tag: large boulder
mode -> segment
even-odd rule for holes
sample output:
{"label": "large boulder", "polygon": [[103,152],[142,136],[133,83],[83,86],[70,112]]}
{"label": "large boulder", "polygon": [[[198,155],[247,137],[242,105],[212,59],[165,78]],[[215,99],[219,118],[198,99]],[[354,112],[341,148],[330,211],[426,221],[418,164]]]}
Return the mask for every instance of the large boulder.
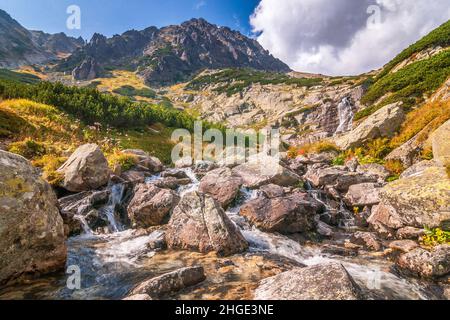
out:
{"label": "large boulder", "polygon": [[435,160],[441,165],[445,165],[450,164],[450,120],[449,120],[440,127],[430,136],[430,140],[432,144],[433,154]]}
{"label": "large boulder", "polygon": [[211,252],[216,252],[220,255],[226,256],[245,251],[248,247],[248,243],[244,238],[241,233],[228,217],[218,202],[214,200],[211,196],[195,192],[191,192],[184,195],[173,213],[168,226],[166,237],[168,247],[172,249],[183,249],[197,251],[204,253]]}
{"label": "large boulder", "polygon": [[162,163],[158,158],[151,156],[146,152],[142,150],[138,149],[127,149],[122,151],[123,154],[126,154],[131,155],[137,158],[137,166],[149,171],[153,173],[157,173],[161,172],[164,168],[164,166]]}
{"label": "large boulder", "polygon": [[382,137],[392,137],[400,127],[405,118],[405,113],[400,103],[396,103],[385,106],[366,119],[356,128],[346,135],[336,138],[335,141],[336,145],[342,149],[346,149],[363,146],[368,141]]}
{"label": "large boulder", "polygon": [[141,184],[135,187],[134,195],[128,206],[128,215],[133,225],[133,226],[143,228],[160,225],[168,221],[168,217],[179,202],[179,197],[174,191],[166,189],[161,189],[153,185]]}
{"label": "large boulder", "polygon": [[93,58],[87,58],[78,66],[72,71],[72,76],[74,80],[79,80],[83,81],[88,80],[92,80],[98,77],[100,72],[100,67],[96,60]]}
{"label": "large boulder", "polygon": [[304,268],[297,268],[270,278],[263,280],[255,292],[255,300],[356,300],[361,299],[361,291],[355,282],[342,265],[337,263],[330,263]]}
{"label": "large boulder", "polygon": [[391,234],[400,228],[407,227],[423,228],[425,226],[432,228],[443,226],[447,224],[450,219],[450,182],[443,167],[431,167],[414,175],[404,178],[398,180],[389,184],[380,190],[380,196],[381,204],[375,208],[369,220],[369,222],[375,230],[384,232]]}
{"label": "large boulder", "polygon": [[87,145],[80,146],[62,166],[57,170],[64,175],[64,181],[62,185],[66,190],[73,192],[79,192],[93,190],[100,188],[108,183],[111,173],[106,159],[99,147],[95,144],[85,144]]}
{"label": "large boulder", "polygon": [[255,189],[268,184],[275,184],[286,187],[295,185],[299,183],[301,179],[297,174],[280,164],[278,159],[268,156],[264,156],[258,155],[257,157],[253,157],[246,163],[240,165],[232,169],[233,174],[242,178],[244,187]]}
{"label": "large boulder", "polygon": [[379,189],[380,189],[378,185],[374,183],[364,183],[350,186],[348,191],[345,197],[345,201],[349,206],[360,207],[368,206],[377,204],[380,202],[379,195]]}
{"label": "large boulder", "polygon": [[199,266],[189,267],[176,270],[148,280],[140,284],[135,288],[132,291],[130,295],[131,297],[139,295],[148,295],[153,299],[157,299],[191,286],[198,284],[206,279],[203,267]]}
{"label": "large boulder", "polygon": [[338,192],[346,192],[349,190],[350,186],[365,183],[374,183],[378,181],[378,177],[373,175],[367,175],[362,173],[352,172],[347,171],[343,168],[337,167],[318,167],[312,166],[308,171],[304,177],[316,188],[325,187],[331,187],[335,188]]}
{"label": "large boulder", "polygon": [[25,158],[0,150],[0,281],[0,285],[14,280],[24,275],[43,274],[58,271],[64,267],[66,260],[66,250],[63,221],[59,213],[56,196],[50,185],[41,178],[39,173]]}
{"label": "large boulder", "polygon": [[236,198],[239,194],[242,184],[242,180],[239,176],[235,176],[229,168],[224,167],[212,171],[207,173],[201,181],[199,187],[199,191],[203,193],[211,195],[214,199],[218,201],[225,210]]}
{"label": "large boulder", "polygon": [[417,248],[400,256],[396,265],[401,270],[412,275],[428,278],[438,278],[450,274],[450,245],[442,245],[435,248],[431,251],[428,251],[422,248]]}
{"label": "large boulder", "polygon": [[316,201],[304,193],[295,193],[290,195],[271,198],[263,196],[248,202],[241,207],[240,214],[246,218],[253,225],[264,231],[271,232],[277,232],[286,234],[311,231],[315,229],[317,225],[314,216],[322,210],[322,206]]}

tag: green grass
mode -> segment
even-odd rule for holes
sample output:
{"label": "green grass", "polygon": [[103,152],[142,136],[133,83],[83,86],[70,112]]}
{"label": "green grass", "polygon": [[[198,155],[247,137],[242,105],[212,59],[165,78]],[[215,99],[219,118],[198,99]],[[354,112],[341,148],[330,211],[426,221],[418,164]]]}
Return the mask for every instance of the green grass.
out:
{"label": "green grass", "polygon": [[253,84],[267,85],[272,84],[276,85],[279,84],[293,85],[301,87],[309,87],[321,84],[323,80],[316,78],[312,79],[308,78],[293,78],[281,73],[266,72],[249,69],[239,68],[235,69],[226,69],[219,72],[208,75],[200,76],[193,80],[187,85],[187,89],[192,90],[200,90],[209,85],[218,85],[218,87],[213,90],[219,94],[226,93],[228,97],[238,93]]}
{"label": "green grass", "polygon": [[149,88],[144,88],[138,89],[134,87],[129,85],[126,85],[121,87],[114,90],[113,91],[114,93],[129,97],[138,97],[136,96],[154,99],[156,96],[156,92],[152,90]]}
{"label": "green grass", "polygon": [[[446,80],[450,75],[450,49],[436,55],[429,59],[416,62],[402,69],[395,73],[388,74],[373,84],[363,98],[362,103],[370,106],[355,115],[355,120],[359,120],[375,112],[385,105],[401,101],[403,102],[406,109],[413,107],[424,102],[424,96],[430,94],[439,88]],[[387,96],[376,105],[372,104],[384,96]]]}
{"label": "green grass", "polygon": [[3,80],[13,81],[30,84],[36,83],[42,80],[38,77],[34,75],[26,73],[21,73],[12,71],[5,69],[0,69],[0,79]]}

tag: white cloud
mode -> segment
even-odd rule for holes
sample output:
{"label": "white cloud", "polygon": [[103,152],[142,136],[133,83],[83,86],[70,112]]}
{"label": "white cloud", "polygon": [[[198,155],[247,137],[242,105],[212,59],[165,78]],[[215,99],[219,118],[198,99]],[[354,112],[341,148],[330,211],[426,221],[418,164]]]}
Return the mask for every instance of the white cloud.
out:
{"label": "white cloud", "polygon": [[198,10],[199,10],[207,5],[207,4],[206,0],[198,0],[195,4],[195,9]]}
{"label": "white cloud", "polygon": [[450,18],[450,2],[446,0],[308,0],[262,0],[250,19],[254,32],[259,33],[258,41],[274,55],[290,65],[294,70],[337,75],[362,73],[381,67],[404,49]]}

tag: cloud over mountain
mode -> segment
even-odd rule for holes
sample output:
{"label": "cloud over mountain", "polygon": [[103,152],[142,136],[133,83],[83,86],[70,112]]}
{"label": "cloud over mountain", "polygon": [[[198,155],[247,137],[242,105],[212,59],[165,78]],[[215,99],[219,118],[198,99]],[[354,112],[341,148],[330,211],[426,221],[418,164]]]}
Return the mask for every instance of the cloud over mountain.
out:
{"label": "cloud over mountain", "polygon": [[277,57],[289,64],[291,68],[298,70],[335,75],[346,74],[357,74],[381,67],[407,46],[416,41],[450,18],[450,4],[448,0],[355,0],[262,0],[250,19],[253,31],[259,34],[258,41],[267,49]]}

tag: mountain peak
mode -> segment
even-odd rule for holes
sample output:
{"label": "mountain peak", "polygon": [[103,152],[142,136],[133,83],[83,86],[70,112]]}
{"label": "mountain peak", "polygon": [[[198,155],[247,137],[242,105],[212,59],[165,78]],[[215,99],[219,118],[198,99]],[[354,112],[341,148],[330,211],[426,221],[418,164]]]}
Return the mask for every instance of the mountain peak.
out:
{"label": "mountain peak", "polygon": [[166,85],[185,80],[205,69],[242,68],[248,68],[265,71],[282,72],[287,72],[291,71],[287,65],[275,58],[256,41],[228,28],[218,26],[210,23],[202,18],[194,18],[179,25],[174,25],[161,28],[151,27],[141,31],[129,31],[111,38],[107,38],[102,35],[95,34],[88,45],[60,64],[59,70],[70,71],[80,65],[80,61],[86,61],[90,58],[94,58],[103,68],[120,67],[124,65],[137,71],[149,85]]}

